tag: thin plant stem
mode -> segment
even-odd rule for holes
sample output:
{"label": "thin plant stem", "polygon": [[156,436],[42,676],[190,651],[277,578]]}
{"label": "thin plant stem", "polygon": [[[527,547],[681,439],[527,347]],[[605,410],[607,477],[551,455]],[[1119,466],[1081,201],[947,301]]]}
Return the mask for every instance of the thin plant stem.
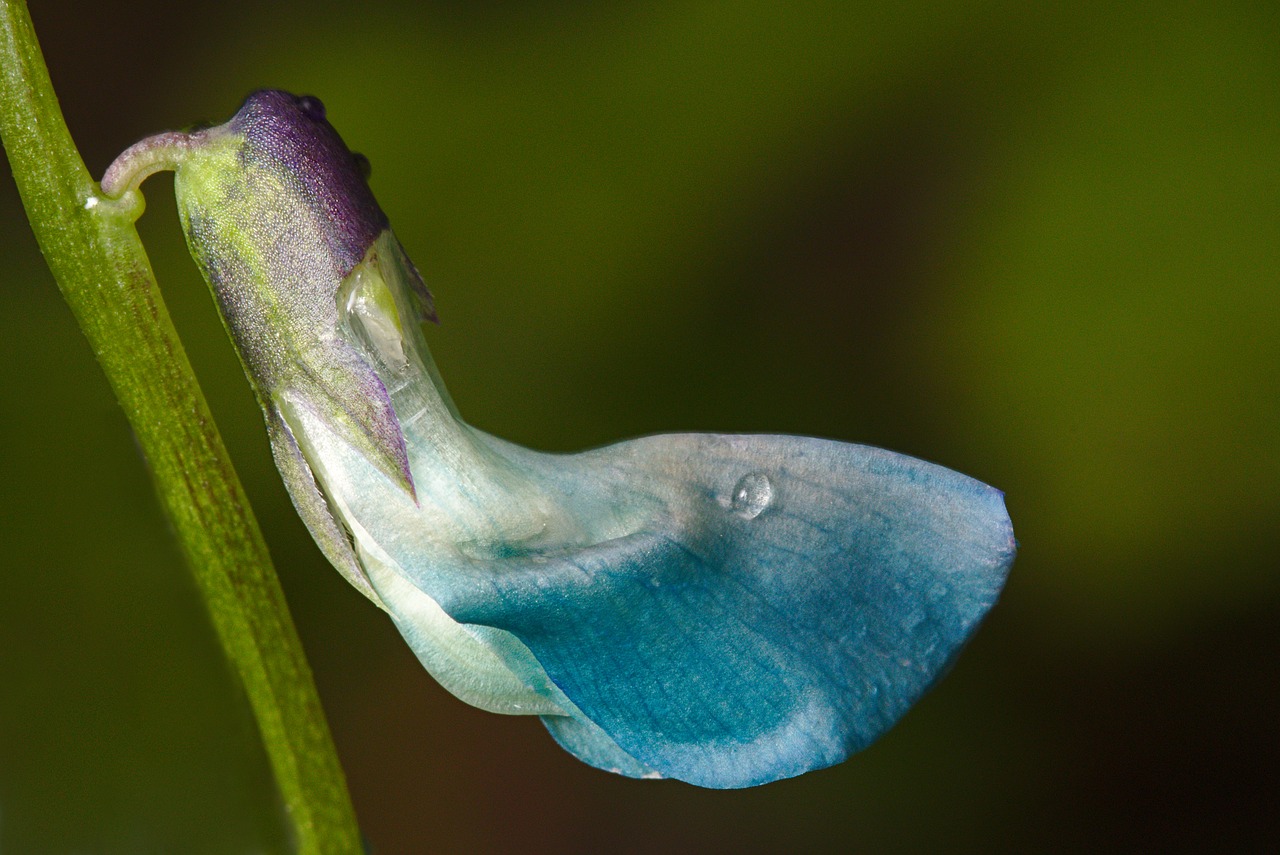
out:
{"label": "thin plant stem", "polygon": [[226,655],[242,681],[255,714],[286,810],[298,853],[355,853],[363,851],[348,792],[310,671],[260,531],[169,316],[134,225],[142,198],[129,196],[124,203],[108,203],[88,173],[66,127],[23,0],[0,0],[0,135],[28,216],[46,261],[104,371],[148,461],[156,489],[205,602]]}

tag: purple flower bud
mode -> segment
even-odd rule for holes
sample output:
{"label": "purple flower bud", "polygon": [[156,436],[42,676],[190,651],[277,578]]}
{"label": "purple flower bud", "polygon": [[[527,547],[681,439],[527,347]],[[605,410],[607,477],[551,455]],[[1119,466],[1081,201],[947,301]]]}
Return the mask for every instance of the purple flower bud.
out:
{"label": "purple flower bud", "polygon": [[[305,458],[281,415],[282,403],[314,412],[411,496],[414,486],[403,438],[387,389],[372,365],[341,336],[337,300],[344,281],[361,265],[382,263],[387,255],[400,255],[413,322],[434,316],[430,296],[415,269],[403,256],[367,183],[367,161],[352,153],[328,121],[319,99],[264,89],[249,96],[228,123],[198,130],[158,134],[129,148],[109,168],[101,184],[107,196],[120,196],[160,169],[173,169],[180,215],[190,250],[208,281],[267,419],[275,455],[300,512],[331,559],[368,595],[376,599],[352,553],[349,542],[321,496]],[[374,251],[380,239],[395,250]]]}

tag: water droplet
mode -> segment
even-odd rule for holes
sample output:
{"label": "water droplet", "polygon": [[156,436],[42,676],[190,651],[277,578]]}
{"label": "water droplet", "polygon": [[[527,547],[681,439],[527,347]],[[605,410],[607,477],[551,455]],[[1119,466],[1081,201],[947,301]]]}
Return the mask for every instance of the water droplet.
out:
{"label": "water droplet", "polygon": [[314,120],[323,120],[326,116],[325,108],[320,99],[313,96],[307,95],[296,98],[296,104],[301,111],[310,118]]}
{"label": "water droplet", "polygon": [[352,152],[353,158],[358,170],[367,181],[371,176],[372,169],[370,160],[364,154],[357,152]]}
{"label": "water droplet", "polygon": [[733,489],[730,508],[733,512],[745,519],[754,519],[769,506],[773,498],[773,485],[767,476],[762,473],[751,473],[739,480]]}

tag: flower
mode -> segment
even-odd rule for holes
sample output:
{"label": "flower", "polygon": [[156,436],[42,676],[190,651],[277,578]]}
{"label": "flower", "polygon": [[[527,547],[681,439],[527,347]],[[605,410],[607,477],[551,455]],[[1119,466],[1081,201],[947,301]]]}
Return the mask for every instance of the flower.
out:
{"label": "flower", "polygon": [[364,162],[345,147],[317,99],[268,90],[254,93],[224,126],[151,137],[124,152],[103,178],[104,193],[117,197],[158,169],[173,169],[182,222],[192,254],[209,282],[266,417],[275,458],[297,509],[328,558],[368,598],[387,611],[428,671],[459,699],[494,712],[539,715],[559,744],[589,764],[633,777],[670,777],[707,787],[747,787],[838,763],[885,732],[945,671],[999,595],[1016,547],[1001,492],[943,467],[870,447],[802,437],[682,434],[641,438],[574,455],[548,455],[519,447],[466,425],[442,386],[420,325],[434,316],[431,297],[369,190]]}

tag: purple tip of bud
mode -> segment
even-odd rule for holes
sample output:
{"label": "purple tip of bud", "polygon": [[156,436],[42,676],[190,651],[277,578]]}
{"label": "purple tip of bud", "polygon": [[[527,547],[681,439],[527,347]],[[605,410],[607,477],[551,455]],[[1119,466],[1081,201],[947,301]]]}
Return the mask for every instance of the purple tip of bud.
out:
{"label": "purple tip of bud", "polygon": [[296,96],[280,90],[260,90],[250,95],[226,126],[229,131],[245,136],[245,157],[288,173],[319,215],[332,225],[329,239],[343,276],[359,264],[379,234],[388,227],[388,222],[367,184],[366,169],[327,120],[324,105],[314,96]]}

